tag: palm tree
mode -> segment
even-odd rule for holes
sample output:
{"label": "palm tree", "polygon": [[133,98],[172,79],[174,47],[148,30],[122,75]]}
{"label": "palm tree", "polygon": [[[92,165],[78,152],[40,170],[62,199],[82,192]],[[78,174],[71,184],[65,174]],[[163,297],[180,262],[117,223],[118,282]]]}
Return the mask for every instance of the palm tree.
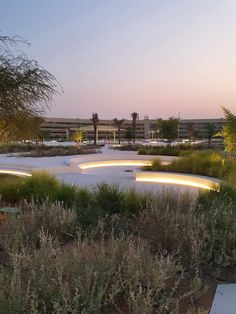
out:
{"label": "palm tree", "polygon": [[124,119],[120,119],[120,120],[116,118],[114,119],[113,120],[114,124],[117,126],[118,132],[118,142],[120,145],[121,139],[121,127],[124,122]]}
{"label": "palm tree", "polygon": [[211,148],[211,142],[213,135],[214,137],[215,131],[215,125],[212,123],[207,123],[206,128],[207,137],[208,141],[208,148]]}
{"label": "palm tree", "polygon": [[133,136],[133,143],[135,146],[136,136],[136,122],[138,118],[138,113],[134,112],[130,115],[132,116],[132,120]]}
{"label": "palm tree", "polygon": [[97,143],[97,129],[99,122],[98,114],[97,113],[93,113],[92,116],[91,120],[93,124],[94,130],[94,145],[98,144]]}

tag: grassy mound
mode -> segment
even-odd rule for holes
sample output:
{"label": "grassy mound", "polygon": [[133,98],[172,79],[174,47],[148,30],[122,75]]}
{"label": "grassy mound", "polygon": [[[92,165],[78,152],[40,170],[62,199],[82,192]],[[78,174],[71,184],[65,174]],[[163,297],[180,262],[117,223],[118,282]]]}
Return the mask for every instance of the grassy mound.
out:
{"label": "grassy mound", "polygon": [[232,182],[235,180],[236,170],[236,158],[229,158],[223,153],[215,151],[202,151],[200,152],[192,152],[185,155],[181,158],[177,160],[175,160],[170,164],[166,165],[162,165],[159,159],[154,160],[152,166],[145,167],[145,170],[160,171],[165,171],[196,174],[204,175],[221,179],[227,180],[228,182]]}

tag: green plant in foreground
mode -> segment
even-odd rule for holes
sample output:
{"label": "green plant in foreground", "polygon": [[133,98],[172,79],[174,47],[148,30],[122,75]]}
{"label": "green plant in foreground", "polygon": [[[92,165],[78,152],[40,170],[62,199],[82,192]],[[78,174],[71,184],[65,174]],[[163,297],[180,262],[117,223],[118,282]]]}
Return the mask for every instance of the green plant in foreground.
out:
{"label": "green plant in foreground", "polygon": [[[232,198],[231,186],[222,186],[220,192],[204,192],[197,197],[189,193],[182,193],[171,190],[156,193],[140,193],[135,190],[123,190],[116,186],[103,183],[93,189],[79,188],[60,183],[52,177],[45,174],[38,174],[29,179],[19,180],[17,189],[24,191],[24,198],[37,201],[22,202],[22,195],[18,194],[18,206],[21,213],[17,216],[8,218],[4,225],[4,232],[0,232],[0,241],[3,251],[8,255],[10,267],[0,267],[0,284],[3,288],[0,292],[0,308],[3,314],[23,313],[115,313],[126,309],[130,313],[177,313],[178,304],[190,298],[197,297],[202,293],[205,269],[209,267],[214,272],[225,267],[234,265],[236,261],[236,199]],[[45,189],[47,182],[52,183],[53,191]],[[30,190],[24,187],[33,182],[33,186]],[[9,183],[6,197],[11,195]],[[40,184],[37,192],[37,180]],[[3,189],[0,183],[0,194]],[[190,276],[189,282],[184,281]]]}
{"label": "green plant in foreground", "polygon": [[222,106],[223,111],[225,116],[226,122],[226,123],[221,131],[216,135],[221,136],[224,138],[225,147],[225,150],[231,154],[234,155],[236,154],[236,116],[226,108]]}

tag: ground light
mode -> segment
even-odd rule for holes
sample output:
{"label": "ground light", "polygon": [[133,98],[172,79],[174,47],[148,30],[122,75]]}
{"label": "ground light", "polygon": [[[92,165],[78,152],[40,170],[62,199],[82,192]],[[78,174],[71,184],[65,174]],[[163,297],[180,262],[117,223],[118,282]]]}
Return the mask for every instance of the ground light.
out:
{"label": "ground light", "polygon": [[220,181],[216,179],[201,176],[191,175],[185,175],[176,173],[160,172],[138,172],[135,174],[135,178],[137,182],[163,183],[172,184],[182,185],[186,186],[199,188],[203,189],[219,191],[219,185]]}
{"label": "ground light", "polygon": [[20,176],[30,177],[33,175],[29,173],[28,172],[15,170],[5,169],[0,169],[0,174],[6,174]]}
{"label": "ground light", "polygon": [[150,166],[152,165],[152,161],[148,160],[104,160],[102,161],[93,161],[79,164],[79,168],[83,170],[85,169],[103,167],[122,166],[135,166],[139,167],[146,166]]}

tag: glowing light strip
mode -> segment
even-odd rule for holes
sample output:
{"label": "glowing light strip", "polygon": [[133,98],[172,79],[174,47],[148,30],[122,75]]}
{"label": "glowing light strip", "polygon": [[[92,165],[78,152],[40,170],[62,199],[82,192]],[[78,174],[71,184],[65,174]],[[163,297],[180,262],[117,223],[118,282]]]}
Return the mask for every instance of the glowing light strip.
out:
{"label": "glowing light strip", "polygon": [[[141,182],[161,183],[174,184],[205,189],[218,191],[219,189],[219,184],[213,180],[196,177],[189,176],[187,179],[185,175],[181,179],[181,175],[174,175],[166,174],[166,176],[161,175],[161,176],[157,173],[155,177],[153,173],[150,177],[150,175],[146,175],[144,173],[140,173],[136,174],[136,181]],[[179,176],[179,178],[176,177]]]}
{"label": "glowing light strip", "polygon": [[30,177],[33,175],[31,174],[30,173],[16,170],[0,169],[0,173],[5,174],[15,175],[22,176]]}
{"label": "glowing light strip", "polygon": [[84,163],[79,164],[79,168],[84,169],[82,170],[92,168],[116,166],[148,166],[152,165],[152,161],[146,160],[108,160],[104,161],[96,161]]}

